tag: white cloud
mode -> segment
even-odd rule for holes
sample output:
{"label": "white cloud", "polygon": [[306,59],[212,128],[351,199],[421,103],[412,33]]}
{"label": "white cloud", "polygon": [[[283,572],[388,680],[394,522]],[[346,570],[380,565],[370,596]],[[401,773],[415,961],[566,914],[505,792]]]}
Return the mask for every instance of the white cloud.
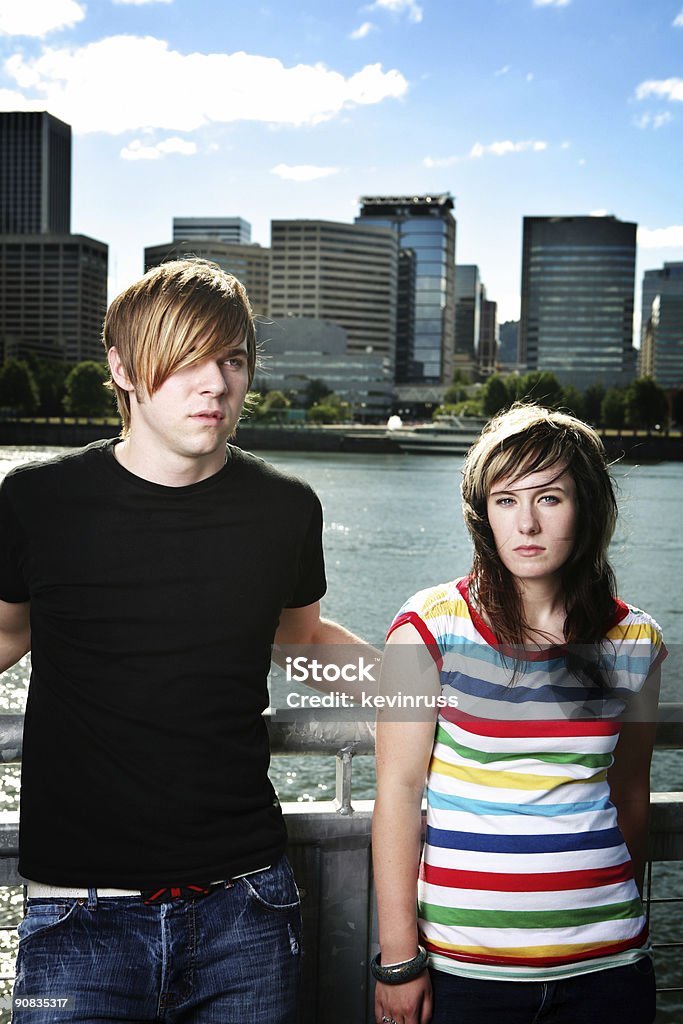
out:
{"label": "white cloud", "polygon": [[448,167],[467,159],[478,159],[486,155],[503,156],[513,153],[524,152],[542,152],[548,148],[548,143],[540,140],[527,140],[515,142],[508,140],[504,140],[485,145],[479,142],[473,145],[468,154],[461,156],[456,155],[443,158],[424,157],[423,166],[430,168]]}
{"label": "white cloud", "polygon": [[556,7],[567,6],[572,1],[570,0],[533,0],[533,4],[537,7],[552,6],[558,6]]}
{"label": "white cloud", "polygon": [[590,212],[589,216],[596,217],[604,217],[609,216],[607,209],[597,209]]}
{"label": "white cloud", "polygon": [[0,0],[0,35],[42,37],[55,30],[72,27],[85,18],[85,6],[75,0]]}
{"label": "white cloud", "polygon": [[530,82],[534,80],[534,73],[530,72],[529,71],[526,75],[526,82]]}
{"label": "white cloud", "polygon": [[367,10],[375,10],[379,9],[386,10],[396,14],[407,13],[409,20],[415,23],[421,22],[423,17],[423,11],[421,6],[413,0],[374,0],[376,1],[368,6]]}
{"label": "white cloud", "polygon": [[349,34],[349,38],[353,40],[359,40],[367,37],[371,32],[377,28],[375,24],[369,21],[364,22],[356,29]]}
{"label": "white cloud", "polygon": [[683,78],[677,78],[673,77],[662,80],[648,80],[641,83],[636,90],[636,98],[640,100],[644,99],[650,96],[655,96],[673,101],[683,102]]}
{"label": "white cloud", "polygon": [[285,67],[278,59],[244,53],[183,54],[170,49],[165,41],[150,37],[118,35],[79,47],[45,48],[36,59],[16,53],[5,62],[5,71],[25,94],[27,105],[39,97],[43,107],[71,124],[77,133],[104,132],[112,134],[149,129],[188,132],[207,124],[252,121],[295,126],[312,125],[331,119],[349,108],[404,96],[409,84],[398,70],[383,71],[381,64],[368,64],[349,78],[320,64]]}
{"label": "white cloud", "polygon": [[673,27],[683,27],[683,8],[680,13],[676,17],[672,23]]}
{"label": "white cloud", "polygon": [[152,145],[146,143],[139,139],[132,140],[129,144],[120,151],[120,156],[127,160],[157,160],[172,154],[187,156],[196,154],[197,150],[196,143],[174,136]]}
{"label": "white cloud", "polygon": [[312,165],[289,165],[281,163],[271,169],[271,173],[285,180],[300,182],[308,182],[333,175],[339,172],[339,167],[328,167]]}
{"label": "white cloud", "polygon": [[494,71],[494,77],[498,77],[506,75],[511,69],[511,65],[507,64]]}
{"label": "white cloud", "polygon": [[655,229],[651,229],[644,227],[639,227],[637,234],[637,242],[640,247],[646,249],[673,248],[683,248],[683,225],[673,225],[665,228]]}
{"label": "white cloud", "polygon": [[174,2],[174,0],[113,0],[114,5],[127,5],[140,6],[155,3],[165,3],[169,4]]}
{"label": "white cloud", "polygon": [[658,114],[644,113],[640,117],[635,119],[634,123],[638,128],[643,129],[652,128],[656,130],[673,120],[672,115],[668,110]]}

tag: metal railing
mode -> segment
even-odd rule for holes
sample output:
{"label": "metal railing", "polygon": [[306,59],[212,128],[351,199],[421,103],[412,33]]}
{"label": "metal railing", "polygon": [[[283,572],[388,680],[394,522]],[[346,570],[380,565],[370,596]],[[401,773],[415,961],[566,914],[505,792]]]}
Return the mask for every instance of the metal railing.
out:
{"label": "metal railing", "polygon": [[[367,723],[326,718],[318,712],[307,722],[299,712],[295,722],[278,714],[267,718],[272,755],[330,754],[337,759],[334,800],[282,804],[289,833],[289,854],[302,894],[302,914],[304,926],[304,997],[301,1024],[311,1024],[324,1019],[329,1024],[373,1022],[372,993],[368,964],[377,947],[377,926],[375,914],[370,850],[373,801],[352,800],[353,760],[356,755],[374,753],[373,728]],[[653,863],[683,861],[683,792],[652,793],[649,856],[646,892],[647,912],[660,904],[683,902],[683,898],[674,895],[651,899]],[[7,811],[0,819],[0,886],[22,885],[18,870],[18,815]],[[683,749],[683,704],[661,704],[656,745],[658,749]],[[18,763],[21,759],[23,715],[0,715],[0,764]],[[667,950],[683,947],[683,941],[658,943],[655,933],[655,948]],[[663,987],[662,994],[683,992],[683,984]]]}

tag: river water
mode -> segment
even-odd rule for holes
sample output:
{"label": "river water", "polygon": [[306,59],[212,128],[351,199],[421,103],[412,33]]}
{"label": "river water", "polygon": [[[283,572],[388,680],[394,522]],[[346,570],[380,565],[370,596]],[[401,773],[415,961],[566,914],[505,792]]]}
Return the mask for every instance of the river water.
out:
{"label": "river water", "polygon": [[[308,480],[318,492],[324,507],[328,593],[323,602],[323,615],[338,621],[371,642],[380,645],[394,613],[408,596],[420,589],[467,572],[471,549],[458,507],[461,458],[454,456],[258,453],[280,468]],[[677,653],[683,649],[683,534],[680,527],[683,504],[683,462],[646,465],[620,464],[613,469],[619,492],[620,521],[610,554],[618,577],[620,597],[646,610],[659,622],[672,655],[664,665],[662,700],[683,702],[683,678]],[[282,800],[330,800],[334,785],[334,759],[307,756],[274,759],[271,775]],[[683,751],[657,751],[653,763],[652,790],[683,791]],[[0,712],[23,710],[29,669],[26,660],[0,678]],[[683,895],[683,866],[658,866],[652,887],[655,895]],[[653,931],[659,940],[683,939],[674,904],[653,910]],[[359,799],[373,797],[374,763],[371,757],[356,758],[353,795]],[[0,478],[17,463],[50,456],[56,449],[0,448]],[[18,774],[7,768],[0,782],[0,811],[15,808],[18,794]],[[683,995],[662,996],[658,1020],[683,1024]],[[673,985],[672,968],[681,955],[671,950],[658,953],[659,978]],[[683,969],[678,965],[676,984],[683,984]]]}

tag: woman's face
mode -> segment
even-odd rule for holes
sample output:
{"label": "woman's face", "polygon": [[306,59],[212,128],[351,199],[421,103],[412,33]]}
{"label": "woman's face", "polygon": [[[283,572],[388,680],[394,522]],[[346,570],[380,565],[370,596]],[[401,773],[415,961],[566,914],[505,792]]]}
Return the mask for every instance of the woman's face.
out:
{"label": "woman's face", "polygon": [[506,476],[494,482],[487,499],[487,513],[499,557],[511,574],[521,580],[534,580],[552,577],[559,572],[573,551],[577,524],[577,504],[575,481],[565,467],[554,466],[514,480]]}

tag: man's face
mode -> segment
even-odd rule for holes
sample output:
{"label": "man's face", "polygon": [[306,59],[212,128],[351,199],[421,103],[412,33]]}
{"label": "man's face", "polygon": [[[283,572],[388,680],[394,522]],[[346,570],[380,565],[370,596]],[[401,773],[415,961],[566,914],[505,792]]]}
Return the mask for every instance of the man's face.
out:
{"label": "man's face", "polygon": [[213,464],[222,465],[225,443],[236,427],[249,384],[246,341],[226,345],[226,349],[173,373],[153,395],[131,393],[131,437],[137,445],[143,442],[152,455],[177,456],[204,461],[207,469],[213,471]]}

